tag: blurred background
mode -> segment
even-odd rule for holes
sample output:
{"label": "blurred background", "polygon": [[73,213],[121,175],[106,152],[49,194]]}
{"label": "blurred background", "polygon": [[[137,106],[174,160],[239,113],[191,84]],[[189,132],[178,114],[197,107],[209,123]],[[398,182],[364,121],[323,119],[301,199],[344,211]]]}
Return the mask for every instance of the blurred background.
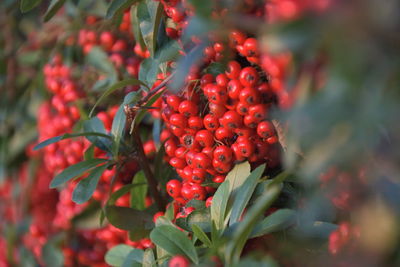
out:
{"label": "blurred background", "polygon": [[[296,226],[271,239],[254,240],[254,244],[267,248],[275,259],[285,266],[400,266],[400,17],[400,2],[396,0],[310,1],[300,1],[314,8],[294,11],[279,18],[261,23],[230,17],[231,26],[251,29],[265,50],[272,54],[289,53],[292,61],[286,70],[285,85],[291,98],[291,104],[276,112],[281,128],[280,139],[285,151],[283,155],[284,169],[290,172],[290,185],[285,190],[284,195],[298,213]],[[57,52],[62,54],[67,64],[84,64],[72,46],[65,46],[69,36],[76,34],[86,25],[85,18],[89,15],[105,17],[107,1],[65,1],[63,10],[46,23],[42,21],[50,1],[44,1],[27,13],[22,14],[18,0],[3,0],[0,4],[0,221],[0,267],[3,256],[16,266],[38,266],[21,238],[28,230],[34,208],[31,196],[21,193],[37,194],[41,192],[25,189],[35,183],[38,161],[32,157],[31,147],[38,138],[38,113],[40,104],[50,97],[45,87],[43,68]],[[194,29],[210,30],[209,24],[197,20]],[[103,28],[114,21],[107,19]],[[13,259],[27,255],[23,261]],[[221,1],[228,5],[235,1]]]}

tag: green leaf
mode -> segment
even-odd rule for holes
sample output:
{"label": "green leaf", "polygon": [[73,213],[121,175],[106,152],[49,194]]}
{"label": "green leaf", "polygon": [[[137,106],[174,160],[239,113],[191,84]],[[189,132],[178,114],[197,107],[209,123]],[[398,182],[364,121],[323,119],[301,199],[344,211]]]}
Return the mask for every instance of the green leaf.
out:
{"label": "green leaf", "polygon": [[109,222],[114,226],[121,229],[130,231],[134,231],[138,228],[151,229],[154,225],[152,220],[152,216],[148,213],[144,211],[138,211],[127,207],[111,206],[106,206],[105,211],[106,217]]}
{"label": "green leaf", "polygon": [[106,18],[106,19],[110,19],[114,17],[116,16],[114,15],[120,14],[135,2],[138,0],[114,0],[112,1],[111,1],[107,9]]}
{"label": "green leaf", "polygon": [[54,188],[57,187],[74,178],[82,175],[91,169],[102,163],[104,163],[108,161],[108,159],[104,159],[97,158],[84,161],[80,162],[76,164],[72,165],[65,169],[52,180],[50,184],[50,188]]}
{"label": "green leaf", "polygon": [[93,169],[87,177],[82,179],[77,185],[74,190],[72,196],[72,201],[73,201],[78,204],[81,204],[89,200],[93,194],[97,186],[99,180],[101,176],[108,166],[108,164],[107,164],[100,166]]}
{"label": "green leaf", "polygon": [[211,241],[206,234],[200,227],[195,224],[192,225],[192,230],[195,236],[208,247],[210,247],[212,246],[212,242]]}
{"label": "green leaf", "polygon": [[130,202],[131,208],[139,210],[143,210],[146,208],[145,203],[145,198],[147,194],[148,186],[147,184],[147,180],[144,174],[143,170],[137,172],[134,177],[133,181],[133,185],[142,184],[132,188]]}
{"label": "green leaf", "polygon": [[142,265],[142,264],[144,253],[142,250],[136,249],[132,249],[126,257],[121,267],[141,267]]}
{"label": "green leaf", "polygon": [[207,18],[211,16],[211,12],[213,11],[213,3],[212,1],[194,0],[189,0],[190,4],[194,7],[195,11],[195,14],[203,16]]}
{"label": "green leaf", "polygon": [[163,63],[163,62],[167,62],[175,60],[180,56],[179,52],[181,49],[177,41],[173,40],[172,40],[159,49],[158,50],[155,56],[158,62]]}
{"label": "green leaf", "polygon": [[236,196],[233,203],[232,210],[230,217],[229,225],[231,225],[239,220],[243,213],[255,189],[259,179],[263,173],[265,169],[265,164],[258,166],[246,179],[244,183],[238,188]]}
{"label": "green leaf", "polygon": [[84,160],[86,160],[93,159],[94,157],[94,150],[95,146],[92,144],[85,150],[84,155]]}
{"label": "green leaf", "polygon": [[156,264],[154,254],[152,249],[146,249],[143,256],[142,266],[145,267],[151,267],[156,266]]}
{"label": "green leaf", "polygon": [[132,32],[135,39],[140,45],[142,49],[144,49],[146,48],[140,28],[137,11],[138,13],[138,4],[137,6],[136,4],[132,6],[130,11],[131,23]]}
{"label": "green leaf", "polygon": [[224,225],[226,209],[228,201],[229,195],[230,182],[226,179],[219,187],[215,193],[213,197],[213,200],[211,206],[211,218],[215,225],[217,230],[220,230],[224,228]]}
{"label": "green leaf", "polygon": [[119,153],[120,142],[124,134],[125,127],[126,123],[126,116],[124,108],[124,105],[120,105],[116,114],[113,120],[111,132],[114,137],[113,154],[117,158]]}
{"label": "green leaf", "polygon": [[24,13],[29,11],[41,3],[42,0],[21,0],[20,9],[22,13]]}
{"label": "green leaf", "polygon": [[[158,61],[150,57],[143,60],[140,65],[139,72],[139,80],[143,81],[150,85],[154,84],[157,75],[159,71],[159,65]],[[141,86],[142,89],[147,90],[148,87],[145,87]]]}
{"label": "green leaf", "polygon": [[288,209],[279,209],[268,216],[256,225],[251,234],[251,238],[256,237],[268,234],[274,232],[282,230],[288,227],[293,224],[294,224],[296,217],[296,213],[294,210]]}
{"label": "green leaf", "polygon": [[229,182],[229,191],[233,193],[232,194],[233,199],[234,199],[236,194],[239,187],[243,185],[247,178],[250,174],[250,170],[251,170],[249,162],[245,162],[238,164],[236,164],[232,170],[227,174],[226,178]]}
{"label": "green leaf", "polygon": [[148,88],[146,84],[138,79],[130,78],[120,81],[119,81],[114,84],[105,91],[96,102],[94,106],[92,108],[89,114],[89,117],[92,117],[92,115],[95,109],[101,101],[102,101],[108,96],[117,90],[125,87],[129,85],[142,85]]}
{"label": "green leaf", "polygon": [[198,257],[194,246],[188,237],[182,232],[176,228],[172,226],[166,225],[162,225],[153,229],[150,235],[151,240],[158,246],[162,248],[172,255],[185,255],[189,258],[196,264],[198,264]]}
{"label": "green leaf", "polygon": [[[145,116],[147,112],[147,110],[146,109],[143,109],[139,110],[134,119],[132,126],[135,125],[139,125],[141,121],[142,121]],[[164,91],[163,90],[161,91],[150,98],[150,99],[144,106],[144,107],[148,107],[150,106],[158,99],[163,95]],[[132,130],[132,127],[131,128]]]}
{"label": "green leaf", "polygon": [[66,139],[84,136],[84,137],[91,136],[102,137],[110,139],[112,138],[108,135],[103,133],[91,132],[83,132],[85,133],[67,134],[66,134],[54,137],[46,140],[36,145],[33,149],[35,151],[40,149],[46,146],[60,141]]}
{"label": "green leaf", "polygon": [[52,0],[44,16],[44,22],[46,22],[50,20],[64,4],[66,0]]}
{"label": "green leaf", "polygon": [[268,207],[272,204],[279,194],[281,189],[281,185],[271,185],[268,189],[257,201],[249,210],[241,222],[237,224],[237,227],[234,232],[232,237],[229,242],[226,248],[225,253],[228,265],[234,263],[238,262],[240,256],[243,248],[254,226],[257,222],[259,218]]}
{"label": "green leaf", "polygon": [[135,249],[130,246],[122,244],[110,248],[105,255],[105,259],[106,263],[112,266],[122,266],[126,257]]}
{"label": "green leaf", "polygon": [[41,257],[45,265],[47,266],[62,267],[64,264],[64,256],[61,250],[57,245],[56,247],[56,243],[54,239],[50,239],[42,248],[42,255]]}
{"label": "green leaf", "polygon": [[211,230],[211,220],[210,209],[206,208],[196,210],[189,214],[186,221],[189,228],[191,228],[195,225],[200,228],[205,232],[210,232]]}
{"label": "green leaf", "polygon": [[[100,133],[106,135],[106,131],[102,121],[98,118],[96,117],[91,118],[91,119],[84,121],[83,126],[84,131],[89,132],[95,132]],[[112,153],[112,142],[110,139],[97,136],[87,135],[86,138],[97,147],[104,151],[111,153]]]}
{"label": "green leaf", "polygon": [[114,205],[117,200],[118,199],[124,195],[131,191],[131,189],[137,186],[140,186],[145,185],[144,183],[142,184],[128,184],[123,186],[119,189],[111,194],[111,195],[107,202],[107,205]]}
{"label": "green leaf", "polygon": [[93,66],[103,72],[109,75],[110,80],[111,78],[110,82],[115,83],[117,79],[117,73],[115,68],[113,64],[104,50],[97,46],[94,46],[90,51],[86,58],[86,60],[88,64]]}
{"label": "green leaf", "polygon": [[205,73],[212,74],[214,77],[220,74],[225,72],[226,68],[226,65],[219,62],[211,62],[208,67],[205,69]]}
{"label": "green leaf", "polygon": [[147,0],[139,3],[137,8],[137,14],[140,28],[144,42],[152,57],[154,57],[156,47],[157,35],[163,13],[163,5],[156,1],[151,0]]}

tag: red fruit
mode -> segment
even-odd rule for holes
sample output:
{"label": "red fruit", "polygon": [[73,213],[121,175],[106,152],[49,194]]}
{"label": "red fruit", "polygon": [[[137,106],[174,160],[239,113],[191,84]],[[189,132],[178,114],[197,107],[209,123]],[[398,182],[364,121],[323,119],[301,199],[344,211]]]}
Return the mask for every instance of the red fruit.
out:
{"label": "red fruit", "polygon": [[257,121],[255,117],[248,115],[246,115],[243,120],[244,123],[246,127],[252,128],[256,128],[257,126]]}
{"label": "red fruit", "polygon": [[171,166],[177,169],[183,169],[186,165],[186,163],[184,159],[176,158],[178,157],[174,157],[172,158],[171,158],[169,162]]}
{"label": "red fruit", "polygon": [[[227,89],[229,97],[233,99],[238,99],[239,97],[239,95],[243,87],[239,80],[235,79],[232,79],[227,85]],[[237,78],[238,76],[234,77]]]}
{"label": "red fruit", "polygon": [[216,116],[215,116],[211,114],[207,114],[204,118],[203,123],[204,123],[204,127],[208,130],[212,131],[216,130],[219,126],[219,122]]}
{"label": "red fruit", "polygon": [[171,197],[176,198],[180,196],[181,194],[182,185],[180,181],[175,179],[168,181],[166,185],[167,192]]}
{"label": "red fruit", "polygon": [[180,176],[185,180],[190,180],[192,176],[193,172],[193,169],[189,166],[185,166],[187,167],[184,167]]}
{"label": "red fruit", "polygon": [[185,159],[185,155],[187,151],[187,148],[184,147],[180,147],[176,149],[175,152],[175,157],[182,159]]}
{"label": "red fruit", "polygon": [[218,173],[222,173],[222,174],[226,173],[230,171],[232,166],[230,162],[226,163],[220,162],[218,159],[214,158],[212,164],[215,169]]}
{"label": "red fruit", "polygon": [[226,90],[224,87],[216,85],[213,85],[209,87],[208,92],[208,99],[211,103],[218,104],[222,105],[225,104],[228,98]]}
{"label": "red fruit", "polygon": [[190,180],[191,182],[199,184],[203,183],[206,177],[207,172],[203,169],[198,168],[194,168],[192,172],[192,176]]}
{"label": "red fruit", "polygon": [[216,176],[211,180],[216,183],[221,183],[225,181],[225,176],[221,175],[218,175]]}
{"label": "red fruit", "polygon": [[198,184],[193,184],[191,187],[192,200],[193,199],[200,200],[204,200],[206,197],[206,192],[205,188]]}
{"label": "red fruit", "polygon": [[166,101],[169,106],[175,111],[178,111],[179,106],[181,102],[181,100],[179,96],[175,95],[169,95],[166,97]]}
{"label": "red fruit", "polygon": [[243,45],[244,49],[245,56],[248,57],[254,57],[258,55],[258,43],[256,39],[254,38],[247,38]]}
{"label": "red fruit", "polygon": [[210,102],[209,105],[210,114],[211,114],[217,117],[222,117],[226,111],[226,110],[225,106],[217,104]]}
{"label": "red fruit", "polygon": [[247,103],[239,101],[239,102],[236,107],[236,110],[238,114],[243,115],[241,116],[247,115],[249,107],[249,105]]}
{"label": "red fruit", "polygon": [[190,263],[190,262],[186,257],[179,255],[175,256],[173,256],[170,260],[168,264],[169,267],[189,267]]}
{"label": "red fruit", "polygon": [[234,132],[229,129],[223,127],[219,127],[215,132],[215,138],[220,141],[229,140],[234,137]]}
{"label": "red fruit", "polygon": [[259,76],[256,69],[252,67],[245,67],[247,68],[243,68],[240,73],[239,79],[243,86],[247,86],[249,87],[254,86],[258,83],[259,77]]}
{"label": "red fruit", "polygon": [[214,142],[214,137],[212,133],[208,130],[201,130],[196,134],[195,139],[201,146],[205,147],[209,147],[213,146]]}
{"label": "red fruit", "polygon": [[253,117],[254,117],[257,122],[257,123],[262,121],[263,120],[267,117],[267,109],[266,105],[262,104],[258,104],[256,105],[250,106],[248,110],[248,114]]}
{"label": "red fruit", "polygon": [[195,167],[195,162],[194,160],[197,153],[191,150],[189,150],[186,154],[185,158],[188,165],[193,168]]}
{"label": "red fruit", "polygon": [[180,113],[186,116],[186,117],[195,116],[196,116],[198,112],[198,108],[197,104],[192,101],[188,100],[186,100],[181,102],[178,109]]}
{"label": "red fruit", "polygon": [[233,129],[238,128],[242,126],[242,116],[241,116],[235,111],[227,111],[220,120],[220,124],[224,127],[229,129]]}
{"label": "red fruit", "polygon": [[177,146],[176,142],[172,139],[168,139],[164,144],[165,151],[167,155],[171,157],[175,156],[175,152],[177,148]]}
{"label": "red fruit", "polygon": [[186,128],[187,124],[187,120],[185,116],[181,114],[176,113],[172,115],[171,115],[169,119],[169,123],[179,128]]}
{"label": "red fruit", "polygon": [[264,138],[268,138],[275,135],[275,129],[272,123],[268,121],[262,121],[264,122],[260,122],[257,126],[257,133],[260,137]]}
{"label": "red fruit", "polygon": [[237,79],[239,76],[241,69],[241,68],[240,64],[236,61],[230,61],[227,65],[227,69],[225,73],[226,73],[227,77],[231,79]]}
{"label": "red fruit", "polygon": [[201,117],[197,116],[193,116],[188,119],[188,124],[190,128],[195,130],[197,131],[203,128],[203,119]]}
{"label": "red fruit", "polygon": [[160,212],[155,213],[153,217],[153,222],[155,223],[158,217],[163,216],[164,216],[165,213],[160,211]]}
{"label": "red fruit", "polygon": [[223,145],[221,146],[219,146],[214,150],[213,155],[214,158],[223,163],[227,163],[231,162],[233,154],[232,150],[230,147]]}
{"label": "red fruit", "polygon": [[212,147],[204,147],[201,151],[201,152],[206,154],[209,158],[213,158],[213,154],[214,148]]}
{"label": "red fruit", "polygon": [[247,127],[245,127],[241,128],[235,129],[235,132],[238,136],[239,137],[251,138],[255,133],[256,132],[252,129]]}
{"label": "red fruit", "polygon": [[215,57],[216,53],[214,49],[212,48],[214,47],[209,46],[210,47],[206,47],[204,50],[204,54],[207,59],[213,60]]}
{"label": "red fruit", "polygon": [[239,95],[239,101],[246,104],[251,105],[257,104],[261,101],[261,97],[259,91],[258,91],[252,87],[246,87],[242,89]]}
{"label": "red fruit", "polygon": [[228,77],[224,74],[223,73],[216,76],[216,81],[217,85],[222,87],[226,87],[229,81]]}
{"label": "red fruit", "polygon": [[209,196],[206,200],[206,204],[205,202],[206,207],[210,207],[212,205],[212,201],[213,197],[211,196],[210,198]]}
{"label": "red fruit", "polygon": [[207,169],[207,168],[211,166],[211,159],[204,153],[200,152],[199,154],[198,152],[194,158],[194,163],[197,168]]}
{"label": "red fruit", "polygon": [[237,148],[241,156],[245,157],[245,158],[249,157],[253,154],[254,150],[254,145],[251,141],[247,140],[240,140],[242,141],[237,143]]}
{"label": "red fruit", "polygon": [[213,47],[216,52],[218,53],[222,53],[224,50],[224,45],[221,43],[215,43]]}
{"label": "red fruit", "polygon": [[177,8],[173,7],[170,7],[166,9],[166,11],[167,15],[176,23],[178,23],[184,19],[184,14],[180,12]]}
{"label": "red fruit", "polygon": [[214,82],[214,78],[212,74],[206,74],[202,76],[200,80],[200,84],[202,87],[206,85],[207,84],[212,84],[210,83]]}
{"label": "red fruit", "polygon": [[229,36],[231,41],[232,41],[234,45],[241,45],[245,42],[246,38],[246,35],[241,32],[237,31],[232,31]]}

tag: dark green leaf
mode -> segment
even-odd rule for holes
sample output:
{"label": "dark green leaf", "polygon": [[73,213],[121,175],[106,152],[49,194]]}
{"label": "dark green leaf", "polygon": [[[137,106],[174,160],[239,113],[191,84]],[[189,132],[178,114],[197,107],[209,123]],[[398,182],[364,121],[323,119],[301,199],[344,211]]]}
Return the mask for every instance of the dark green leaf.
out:
{"label": "dark green leaf", "polygon": [[[141,121],[142,121],[148,111],[145,109],[141,109],[137,114],[134,119],[132,126],[135,125],[139,125]],[[149,101],[147,101],[147,103],[143,106],[147,107],[151,106],[153,103],[163,95],[164,91],[160,91],[160,92],[151,97]],[[131,129],[132,131],[132,128]]]}
{"label": "dark green leaf", "polygon": [[197,15],[200,15],[207,18],[211,16],[211,12],[213,11],[213,5],[211,4],[215,3],[211,1],[195,0],[189,0],[190,4],[194,7],[196,16]]}
{"label": "dark green leaf", "polygon": [[154,254],[152,249],[146,249],[143,256],[142,266],[145,267],[151,267],[156,266],[156,264]]}
{"label": "dark green leaf", "polygon": [[[145,58],[141,63],[139,71],[139,79],[144,82],[148,84],[147,85],[151,86],[155,82],[157,74],[158,74],[159,70],[159,65],[158,61],[157,61],[152,58]],[[140,86],[145,90],[148,90],[147,87]]]}
{"label": "dark green leaf", "polygon": [[118,110],[113,120],[111,132],[114,137],[114,141],[113,154],[117,158],[119,153],[119,148],[122,137],[123,137],[126,123],[126,116],[124,108],[124,105],[121,105],[118,109]]}
{"label": "dark green leaf", "polygon": [[251,238],[256,237],[268,234],[272,232],[274,232],[282,230],[288,227],[293,224],[294,224],[296,217],[296,213],[294,210],[288,209],[279,209],[264,219],[256,225],[251,234]]}
{"label": "dark green leaf", "polygon": [[93,66],[103,72],[107,74],[113,83],[115,83],[117,78],[117,73],[115,68],[113,64],[110,60],[108,56],[104,51],[104,50],[99,47],[95,46],[90,51],[86,58],[88,64]]}
{"label": "dark green leaf", "polygon": [[[102,121],[98,118],[94,117],[89,120],[85,121],[84,120],[83,127],[86,132],[95,132],[103,134],[107,133],[104,126]],[[111,146],[112,148],[112,142],[109,138],[105,138],[98,136],[87,135],[86,138],[97,147],[104,151],[111,153],[112,153]]]}
{"label": "dark green leaf", "polygon": [[182,232],[176,228],[172,226],[166,225],[162,225],[153,229],[150,235],[151,240],[158,246],[162,248],[172,255],[184,255],[191,259],[195,264],[198,264],[198,257],[194,246],[188,237]]}
{"label": "dark green leaf", "polygon": [[204,209],[206,208],[205,203],[205,201],[197,200],[198,199],[193,199],[189,201],[188,201],[185,206],[186,207],[192,207],[196,209],[197,210]]}
{"label": "dark green leaf", "polygon": [[77,185],[74,190],[72,195],[72,199],[75,203],[80,204],[84,203],[84,202],[88,201],[93,194],[97,186],[99,180],[101,176],[108,166],[108,164],[107,164],[100,166],[93,169],[88,176],[82,179]]}
{"label": "dark green leaf", "polygon": [[140,45],[142,49],[144,49],[146,48],[140,28],[137,12],[138,10],[138,4],[137,6],[136,4],[132,6],[130,11],[131,21],[131,26],[135,39]]}
{"label": "dark green leaf", "polygon": [[46,22],[50,20],[64,4],[65,2],[65,0],[52,0],[49,7],[48,8],[44,16],[44,21]]}
{"label": "dark green leaf", "polygon": [[50,184],[50,188],[54,188],[61,185],[70,180],[74,178],[82,175],[91,169],[102,163],[104,163],[108,161],[108,159],[104,159],[97,158],[84,161],[80,162],[76,164],[70,166],[64,170],[53,179]]}
{"label": "dark green leaf", "polygon": [[157,51],[155,58],[157,59],[157,61],[161,63],[170,61],[175,60],[180,56],[179,52],[181,49],[177,41],[173,40],[172,40]]}
{"label": "dark green leaf", "polygon": [[211,218],[212,220],[215,224],[217,230],[220,230],[224,228],[224,225],[226,209],[228,201],[229,195],[230,182],[226,179],[219,187],[213,197],[213,200],[211,206]]}
{"label": "dark green leaf", "polygon": [[195,225],[202,229],[205,232],[211,232],[211,220],[210,209],[206,208],[196,210],[189,214],[186,221],[189,228],[192,228],[193,225]]}
{"label": "dark green leaf", "polygon": [[131,78],[130,78],[120,81],[119,81],[114,84],[105,91],[96,102],[89,114],[89,117],[92,117],[92,115],[95,109],[100,102],[108,96],[117,90],[125,87],[129,85],[142,85],[146,87],[148,86],[143,82],[137,79]]}
{"label": "dark green leaf", "polygon": [[112,138],[108,135],[103,133],[91,132],[83,132],[85,133],[67,134],[66,134],[54,137],[46,140],[36,145],[33,149],[33,150],[37,150],[42,148],[46,146],[57,142],[62,140],[71,138],[85,136],[85,137],[90,136],[102,137],[110,139]]}
{"label": "dark green leaf", "polygon": [[230,217],[229,225],[231,225],[239,220],[243,213],[255,189],[258,182],[265,169],[265,164],[258,166],[246,179],[244,183],[238,188],[236,196],[233,203],[232,210]]}
{"label": "dark green leaf", "polygon": [[84,155],[84,160],[86,160],[93,159],[94,157],[94,150],[95,146],[92,144],[85,150]]}
{"label": "dark green leaf", "polygon": [[[131,193],[130,204],[133,209],[142,210],[146,209],[145,202],[145,198],[147,194],[148,187],[146,178],[143,171],[141,170],[135,174],[133,181],[133,184],[139,186],[136,186],[131,189]],[[142,185],[137,185],[140,184]]]}
{"label": "dark green leaf", "polygon": [[105,259],[106,263],[112,266],[122,266],[126,258],[133,250],[135,249],[130,246],[122,244],[115,246],[108,250],[105,256]]}
{"label": "dark green leaf", "polygon": [[41,256],[46,266],[49,266],[60,267],[64,265],[64,256],[61,250],[56,244],[55,240],[51,239],[43,246],[42,251],[42,256]]}
{"label": "dark green leaf", "polygon": [[29,11],[38,5],[43,0],[21,0],[20,9],[22,13],[24,13]]}
{"label": "dark green leaf", "polygon": [[219,62],[213,62],[205,69],[205,73],[208,73],[213,75],[214,77],[220,74],[225,72],[226,68],[226,65]]}
{"label": "dark green leaf", "polygon": [[142,265],[143,257],[144,253],[142,250],[136,249],[134,249],[129,252],[129,253],[125,258],[125,259],[121,267],[141,267]]}
{"label": "dark green leaf", "polygon": [[109,222],[114,226],[121,229],[130,231],[134,231],[135,229],[140,228],[151,229],[154,225],[152,220],[152,216],[148,213],[144,211],[138,211],[127,207],[111,206],[106,206],[105,211],[106,217]]}
{"label": "dark green leaf", "polygon": [[106,15],[106,19],[110,19],[114,17],[115,15],[120,14],[135,2],[139,0],[112,0],[109,5],[107,11]]}
{"label": "dark green leaf", "polygon": [[206,234],[200,227],[195,224],[192,225],[192,230],[195,236],[208,247],[211,247],[212,245],[211,241]]}
{"label": "dark green leaf", "polygon": [[139,3],[137,9],[138,7],[137,13],[139,24],[143,39],[152,57],[154,57],[156,46],[157,35],[161,20],[163,12],[163,5],[156,1],[151,0],[147,0]]}

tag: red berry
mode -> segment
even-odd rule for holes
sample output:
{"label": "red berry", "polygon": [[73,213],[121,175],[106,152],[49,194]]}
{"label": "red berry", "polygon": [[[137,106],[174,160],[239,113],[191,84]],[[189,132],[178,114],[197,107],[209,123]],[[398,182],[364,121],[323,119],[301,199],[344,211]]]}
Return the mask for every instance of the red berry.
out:
{"label": "red berry", "polygon": [[247,140],[243,140],[243,141],[237,143],[237,147],[239,151],[240,154],[244,157],[249,157],[253,154],[254,150],[254,145],[251,141]]}
{"label": "red berry", "polygon": [[185,116],[181,114],[176,113],[172,115],[171,115],[169,119],[169,123],[179,128],[186,128],[187,124],[187,120]]}
{"label": "red berry", "polygon": [[256,69],[252,67],[245,67],[247,68],[243,68],[240,73],[239,79],[243,86],[254,86],[258,83],[259,77],[259,76]]}
{"label": "red berry", "polygon": [[252,87],[246,87],[242,89],[239,95],[239,99],[240,101],[249,105],[253,105],[259,103],[261,99],[261,97],[259,91],[258,91]]}
{"label": "red berry", "polygon": [[245,52],[245,56],[248,57],[254,57],[258,55],[258,43],[256,39],[254,38],[247,38],[243,45]]}
{"label": "red berry", "polygon": [[[229,97],[233,99],[238,99],[239,97],[239,95],[243,87],[239,80],[235,79],[234,79],[230,81],[227,86],[227,89]],[[237,78],[238,76],[234,77]]]}
{"label": "red berry", "polygon": [[171,158],[169,162],[171,166],[177,169],[183,169],[186,165],[186,163],[184,159],[176,158],[178,157],[174,157],[172,158]]}
{"label": "red berry", "polygon": [[267,107],[263,104],[258,104],[249,107],[248,114],[253,117],[254,117],[257,122],[257,123],[262,121],[263,120],[267,117]]}
{"label": "red berry", "polygon": [[178,111],[179,106],[181,102],[181,100],[179,96],[175,95],[169,95],[166,97],[166,101],[169,106],[175,111]]}
{"label": "red berry", "polygon": [[219,126],[219,122],[217,117],[211,114],[207,114],[204,118],[203,123],[204,121],[204,127],[208,130],[212,131],[216,130]]}
{"label": "red berry", "polygon": [[222,87],[226,87],[229,81],[228,77],[224,74],[223,73],[216,76],[216,81],[217,85]]}
{"label": "red berry", "polygon": [[171,197],[176,198],[180,196],[181,194],[182,185],[180,181],[174,179],[167,182],[166,187],[168,193]]}
{"label": "red berry", "polygon": [[241,45],[245,42],[246,38],[245,34],[241,33],[243,32],[236,31],[232,31],[229,36],[234,45]]}
{"label": "red berry", "polygon": [[230,162],[229,163],[225,163],[221,162],[215,158],[214,157],[212,164],[215,169],[218,173],[228,173],[231,169],[232,166]]}
{"label": "red berry", "polygon": [[257,133],[260,137],[265,138],[271,137],[271,136],[275,135],[275,129],[272,123],[268,121],[262,121],[264,122],[260,122],[257,127]]}
{"label": "red berry", "polygon": [[213,146],[214,142],[214,137],[212,133],[208,130],[201,130],[196,134],[195,139],[201,146],[205,147],[209,147]]}
{"label": "red berry", "polygon": [[226,75],[231,79],[237,79],[239,76],[241,69],[241,68],[240,64],[236,61],[230,61],[227,65]]}
{"label": "red berry", "polygon": [[188,119],[188,124],[190,128],[196,130],[196,131],[202,129],[203,127],[203,119],[201,117],[197,116],[193,116]]}
{"label": "red berry", "polygon": [[220,120],[220,124],[224,127],[229,129],[233,129],[238,128],[242,126],[242,116],[241,116],[235,111],[227,111]]}
{"label": "red berry", "polygon": [[211,159],[204,153],[200,152],[199,154],[198,152],[194,158],[194,163],[197,168],[207,169],[207,168],[211,166]]}
{"label": "red berry", "polygon": [[186,116],[186,117],[195,116],[196,116],[198,112],[198,108],[197,104],[192,101],[188,100],[186,100],[181,102],[178,109],[180,113]]}
{"label": "red berry", "polygon": [[192,174],[192,176],[190,180],[191,182],[199,184],[203,183],[206,177],[206,171],[203,169],[198,168],[194,168]]}
{"label": "red berry", "polygon": [[227,128],[223,127],[219,127],[215,132],[215,138],[220,141],[229,140],[234,137],[234,132]]}
{"label": "red berry", "polygon": [[232,149],[227,146],[223,145],[221,146],[219,146],[214,150],[213,155],[214,158],[223,163],[227,163],[231,162],[232,158]]}
{"label": "red berry", "polygon": [[205,188],[198,184],[193,184],[191,187],[192,199],[200,200],[204,200],[206,197],[206,192]]}

